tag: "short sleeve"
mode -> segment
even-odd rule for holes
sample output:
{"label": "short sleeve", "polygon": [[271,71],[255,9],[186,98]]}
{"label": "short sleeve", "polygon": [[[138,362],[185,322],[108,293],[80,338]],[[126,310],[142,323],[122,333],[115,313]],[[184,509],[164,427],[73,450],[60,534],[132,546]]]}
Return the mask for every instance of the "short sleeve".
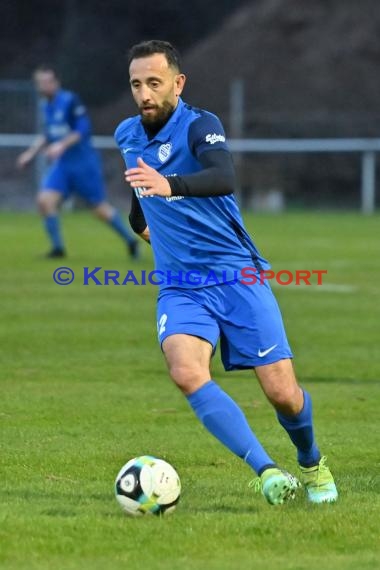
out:
{"label": "short sleeve", "polygon": [[71,108],[71,112],[73,117],[76,118],[80,117],[86,114],[86,109],[80,98],[75,94],[72,95]]}
{"label": "short sleeve", "polygon": [[116,143],[119,148],[121,148],[123,144],[124,144],[127,137],[129,131],[133,124],[133,118],[128,118],[121,122],[117,127],[114,133],[114,138]]}
{"label": "short sleeve", "polygon": [[82,137],[86,137],[90,135],[91,127],[89,118],[85,107],[78,96],[76,94],[72,94],[70,105],[70,116],[69,123],[72,129],[80,133]]}
{"label": "short sleeve", "polygon": [[205,152],[212,150],[229,150],[226,141],[225,131],[224,130],[221,122],[217,116],[207,112],[202,112],[201,116],[196,119],[191,123],[188,134],[188,143],[191,151],[197,159]]}

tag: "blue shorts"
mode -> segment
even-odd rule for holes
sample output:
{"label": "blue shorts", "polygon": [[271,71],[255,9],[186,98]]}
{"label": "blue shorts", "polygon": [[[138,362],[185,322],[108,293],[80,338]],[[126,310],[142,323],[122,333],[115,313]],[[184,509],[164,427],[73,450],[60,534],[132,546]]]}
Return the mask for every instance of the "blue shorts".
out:
{"label": "blue shorts", "polygon": [[281,314],[276,300],[268,284],[248,286],[238,282],[230,285],[226,284],[196,289],[167,288],[161,291],[158,298],[157,315],[158,337],[161,344],[169,336],[175,334],[188,334],[205,339],[212,345],[214,352],[220,336],[221,357],[225,370],[250,369],[257,366],[273,363],[285,358],[292,358],[292,353],[288,343]]}
{"label": "blue shorts", "polygon": [[106,200],[106,195],[101,166],[100,161],[95,153],[82,160],[75,160],[59,159],[52,164],[44,177],[42,184],[41,191],[53,190],[61,193],[64,200],[67,199],[71,193],[76,193],[86,201],[90,206],[95,207]]}

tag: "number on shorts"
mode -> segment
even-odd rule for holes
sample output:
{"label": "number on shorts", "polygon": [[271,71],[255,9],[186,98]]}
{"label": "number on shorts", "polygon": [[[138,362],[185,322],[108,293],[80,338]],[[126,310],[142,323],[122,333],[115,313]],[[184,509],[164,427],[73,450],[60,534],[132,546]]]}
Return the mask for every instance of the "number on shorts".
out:
{"label": "number on shorts", "polygon": [[165,325],[167,321],[168,317],[167,314],[163,314],[160,318],[157,324],[158,334],[160,336],[164,333],[166,329]]}

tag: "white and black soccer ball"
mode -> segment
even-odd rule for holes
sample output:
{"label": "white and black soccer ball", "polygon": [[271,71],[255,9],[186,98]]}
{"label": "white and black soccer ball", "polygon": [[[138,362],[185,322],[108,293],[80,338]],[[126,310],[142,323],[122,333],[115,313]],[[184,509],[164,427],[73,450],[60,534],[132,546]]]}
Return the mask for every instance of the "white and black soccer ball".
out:
{"label": "white and black soccer ball", "polygon": [[172,512],[175,508],[179,500],[181,491],[181,486],[180,479],[176,471],[170,464],[163,460],[152,456],[141,456],[130,460],[122,467],[117,476],[115,482],[115,492],[116,498],[123,509],[128,515],[137,516],[147,514],[163,515]]}

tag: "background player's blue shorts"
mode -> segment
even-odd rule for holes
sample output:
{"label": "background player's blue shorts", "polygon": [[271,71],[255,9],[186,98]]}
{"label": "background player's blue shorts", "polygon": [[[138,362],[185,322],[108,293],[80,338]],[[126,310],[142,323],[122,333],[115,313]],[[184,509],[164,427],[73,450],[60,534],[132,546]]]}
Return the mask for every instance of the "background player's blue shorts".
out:
{"label": "background player's blue shorts", "polygon": [[158,336],[161,344],[169,335],[182,333],[200,337],[208,341],[215,348],[220,336],[221,357],[225,370],[246,369],[275,362],[293,356],[288,343],[281,314],[276,300],[268,284],[247,286],[238,282],[230,285],[226,284],[190,290],[177,288],[164,289],[159,295],[157,310]]}
{"label": "background player's blue shorts", "polygon": [[106,199],[106,195],[100,161],[95,153],[91,153],[84,158],[69,160],[65,157],[60,158],[52,164],[48,170],[43,180],[41,191],[54,190],[62,193],[64,199],[68,198],[73,192],[80,196],[91,206],[95,207]]}

